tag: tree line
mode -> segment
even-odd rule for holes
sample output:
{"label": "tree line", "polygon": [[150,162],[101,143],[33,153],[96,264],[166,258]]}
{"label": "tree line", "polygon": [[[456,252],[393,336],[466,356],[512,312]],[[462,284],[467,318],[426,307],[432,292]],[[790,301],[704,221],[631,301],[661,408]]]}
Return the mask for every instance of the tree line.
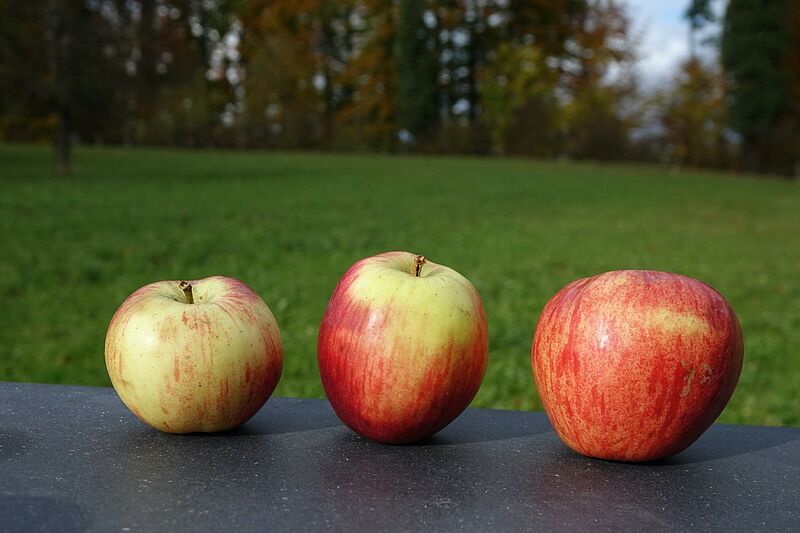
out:
{"label": "tree line", "polygon": [[[60,171],[69,172],[70,148],[75,142],[164,145],[527,155],[550,158],[656,161],[678,166],[698,166],[790,174],[800,170],[800,4],[791,0],[729,0],[721,20],[715,21],[711,0],[687,0],[686,18],[693,51],[668,82],[654,89],[643,88],[636,71],[638,36],[624,2],[611,0],[299,0],[48,0],[34,2],[0,1],[0,141],[54,140]],[[695,38],[712,21],[722,29],[708,41]],[[713,49],[713,53],[697,54],[698,48]]]}

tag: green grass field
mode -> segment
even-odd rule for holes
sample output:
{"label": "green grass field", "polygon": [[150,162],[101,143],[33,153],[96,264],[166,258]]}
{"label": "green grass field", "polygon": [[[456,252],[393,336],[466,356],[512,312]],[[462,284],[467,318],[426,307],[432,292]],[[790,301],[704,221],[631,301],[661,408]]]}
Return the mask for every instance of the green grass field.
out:
{"label": "green grass field", "polygon": [[76,155],[76,175],[64,180],[52,177],[50,150],[44,147],[0,146],[0,305],[0,380],[107,385],[102,343],[110,315],[131,291],[151,281],[223,274],[242,279],[262,295],[278,318],[286,350],[286,363],[277,395],[322,397],[314,348],[320,318],[337,280],[353,261],[383,251],[401,249],[420,253],[456,269],[473,281],[484,299],[490,324],[490,363],[483,386],[473,405],[519,409],[540,409],[530,371],[530,344],[537,316],[547,299],[570,280],[613,269],[642,268],[680,272],[707,281],[727,297],[741,318],[746,344],[744,372],[722,421],[777,425],[800,425],[800,186],[796,183],[687,172],[677,175],[660,168],[514,160],[106,149],[80,149]]}

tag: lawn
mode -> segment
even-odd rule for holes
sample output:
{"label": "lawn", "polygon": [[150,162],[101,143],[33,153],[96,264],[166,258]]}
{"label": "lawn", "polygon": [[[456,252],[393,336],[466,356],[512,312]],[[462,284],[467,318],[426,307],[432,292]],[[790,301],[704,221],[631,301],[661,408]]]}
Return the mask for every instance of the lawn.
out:
{"label": "lawn", "polygon": [[473,405],[517,409],[540,409],[530,371],[530,344],[537,317],[546,300],[570,280],[613,269],[642,268],[682,272],[710,283],[728,298],[742,321],[746,345],[744,369],[737,391],[721,419],[726,422],[800,426],[800,183],[691,172],[673,173],[661,168],[520,160],[125,149],[80,149],[76,155],[76,175],[63,180],[52,177],[50,152],[46,147],[0,146],[0,310],[0,380],[109,385],[102,354],[105,329],[114,310],[131,291],[151,281],[223,274],[244,280],[263,296],[280,321],[287,359],[277,395],[322,397],[314,352],[318,325],[329,296],[341,274],[357,259],[395,248],[422,253],[461,272],[475,284],[484,300],[490,325],[490,361],[485,381]]}

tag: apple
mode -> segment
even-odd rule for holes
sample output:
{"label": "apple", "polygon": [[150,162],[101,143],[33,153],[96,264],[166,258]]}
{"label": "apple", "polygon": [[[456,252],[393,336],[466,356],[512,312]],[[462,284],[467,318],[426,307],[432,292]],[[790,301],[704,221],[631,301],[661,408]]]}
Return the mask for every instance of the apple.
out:
{"label": "apple", "polygon": [[333,293],[321,324],[318,342],[318,363],[325,392],[335,412],[348,427],[367,438],[383,443],[400,444],[422,440],[445,427],[467,407],[480,387],[487,366],[488,330],[483,304],[476,289],[467,279],[452,269],[408,252],[388,252],[358,261],[342,277]]}
{"label": "apple", "polygon": [[114,314],[108,329],[105,342],[106,366],[114,388],[127,407],[144,422],[159,430],[172,433],[213,432],[236,428],[254,415],[273,392],[280,378],[283,362],[282,342],[275,318],[263,300],[245,284],[232,278],[216,276],[194,281],[161,281],[144,286],[129,296]]}
{"label": "apple", "polygon": [[602,459],[636,462],[655,460],[679,453],[693,443],[721,413],[733,393],[741,371],[743,359],[742,331],[734,311],[720,294],[704,283],[679,274],[641,270],[625,270],[605,273],[572,282],[557,293],[544,307],[536,327],[531,356],[534,378],[547,415],[560,438],[571,448],[581,454]]}

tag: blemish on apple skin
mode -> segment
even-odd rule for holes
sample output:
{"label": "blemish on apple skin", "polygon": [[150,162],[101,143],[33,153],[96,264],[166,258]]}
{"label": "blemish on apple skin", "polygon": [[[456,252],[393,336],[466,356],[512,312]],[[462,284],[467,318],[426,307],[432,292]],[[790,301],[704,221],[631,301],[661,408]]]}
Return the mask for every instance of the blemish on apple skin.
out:
{"label": "blemish on apple skin", "polygon": [[701,384],[706,384],[710,382],[713,376],[713,370],[711,366],[706,363],[702,364],[703,371],[703,375],[700,381]]}
{"label": "blemish on apple skin", "polygon": [[680,398],[686,397],[689,393],[691,388],[691,384],[693,379],[696,372],[696,368],[692,368],[687,375],[685,384],[680,394]]}
{"label": "blemish on apple skin", "polygon": [[173,374],[175,381],[175,382],[179,382],[180,378],[180,369],[179,358],[174,356]]}

